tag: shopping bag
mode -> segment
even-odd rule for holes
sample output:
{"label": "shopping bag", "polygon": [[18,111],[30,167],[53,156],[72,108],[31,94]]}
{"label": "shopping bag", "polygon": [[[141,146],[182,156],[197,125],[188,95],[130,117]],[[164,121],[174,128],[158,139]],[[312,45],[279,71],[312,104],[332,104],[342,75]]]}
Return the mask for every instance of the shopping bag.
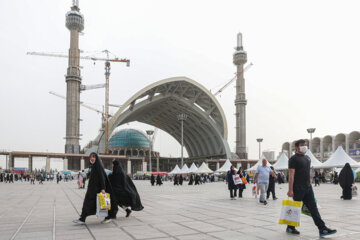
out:
{"label": "shopping bag", "polygon": [[259,189],[256,183],[252,188],[252,195],[256,197],[254,198],[257,198],[257,196],[259,193]]}
{"label": "shopping bag", "polygon": [[352,196],[357,196],[358,194],[358,189],[356,185],[354,183],[352,186]]}
{"label": "shopping bag", "polygon": [[279,224],[283,224],[292,226],[296,227],[300,226],[300,219],[302,203],[301,201],[283,200],[282,205],[281,213],[280,217]]}
{"label": "shopping bag", "polygon": [[[308,208],[305,204],[303,204],[301,209],[301,213],[308,216],[311,216],[311,214]],[[316,204],[318,209],[319,209],[321,208],[319,204],[318,203],[316,198],[314,198]]]}
{"label": "shopping bag", "polygon": [[97,196],[97,203],[96,216],[101,217],[107,217],[108,215],[108,210],[112,209],[111,208],[110,197],[109,193],[104,193],[106,194],[100,193],[98,193]]}
{"label": "shopping bag", "polygon": [[234,183],[235,185],[242,184],[242,181],[239,175],[237,174],[232,176],[233,178]]}
{"label": "shopping bag", "polygon": [[248,183],[245,177],[242,177],[241,180],[242,180],[242,184],[247,184]]}

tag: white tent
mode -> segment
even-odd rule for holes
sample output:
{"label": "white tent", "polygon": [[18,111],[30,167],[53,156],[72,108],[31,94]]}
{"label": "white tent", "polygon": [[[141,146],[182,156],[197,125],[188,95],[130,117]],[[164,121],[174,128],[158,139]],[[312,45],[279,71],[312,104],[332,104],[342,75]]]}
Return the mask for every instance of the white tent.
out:
{"label": "white tent", "polygon": [[177,164],[174,169],[170,172],[169,171],[168,175],[179,174],[180,174],[180,170],[181,171],[179,167],[178,166]]}
{"label": "white tent", "polygon": [[205,173],[203,174],[212,173],[214,172],[210,169],[208,167],[205,163],[204,161],[199,168],[194,172],[196,173],[201,174]]}
{"label": "white tent", "polygon": [[191,167],[190,165],[189,173],[193,173],[197,171],[197,169],[198,169],[194,163],[192,163]]}
{"label": "white tent", "polygon": [[310,157],[309,158],[311,159],[311,168],[322,168],[323,164],[324,163],[322,163],[316,158],[315,157],[311,151],[310,150],[306,150],[308,151],[304,154]]}
{"label": "white tent", "polygon": [[222,167],[215,171],[218,172],[228,172],[230,170],[230,166],[232,166],[232,165],[229,159],[227,159],[223,165]]}
{"label": "white tent", "polygon": [[351,167],[360,167],[360,163],[357,162],[348,156],[341,146],[339,146],[335,152],[331,156],[327,161],[322,164],[322,168],[326,168],[345,167],[343,166],[347,163],[349,163]]}
{"label": "white tent", "polygon": [[288,169],[288,163],[289,159],[286,154],[286,153],[283,152],[280,156],[278,160],[273,166],[275,170],[281,170]]}
{"label": "white tent", "polygon": [[187,165],[185,163],[180,171],[180,174],[188,174],[189,173],[189,169]]}
{"label": "white tent", "polygon": [[253,166],[250,168],[246,170],[249,172],[255,172],[257,170],[258,166],[262,165],[262,159],[265,159],[267,163],[267,166],[270,166],[268,167],[272,166],[268,161],[264,155],[263,155],[259,161]]}

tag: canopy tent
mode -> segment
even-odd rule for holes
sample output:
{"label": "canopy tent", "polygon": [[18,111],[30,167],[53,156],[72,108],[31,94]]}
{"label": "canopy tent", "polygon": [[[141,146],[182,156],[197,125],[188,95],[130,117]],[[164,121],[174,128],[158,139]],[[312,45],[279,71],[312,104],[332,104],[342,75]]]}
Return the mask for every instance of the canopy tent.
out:
{"label": "canopy tent", "polygon": [[255,172],[257,170],[258,166],[262,165],[262,160],[265,159],[267,163],[266,167],[267,166],[270,166],[268,167],[272,166],[268,161],[264,155],[263,155],[259,161],[253,166],[250,168],[246,170],[249,172]]}
{"label": "canopy tent", "polygon": [[187,165],[185,163],[180,171],[180,174],[188,174],[189,173],[189,169]]}
{"label": "canopy tent", "polygon": [[180,174],[180,170],[181,171],[179,167],[178,166],[177,164],[174,169],[170,172],[169,171],[168,175],[179,174]]}
{"label": "canopy tent", "polygon": [[212,173],[214,172],[210,169],[208,167],[205,163],[204,161],[199,168],[194,172],[197,174],[205,174]]}
{"label": "canopy tent", "polygon": [[311,151],[310,150],[306,150],[308,151],[304,154],[310,157],[309,158],[311,159],[311,168],[322,168],[323,164],[324,163],[322,163],[316,158],[315,157]]}
{"label": "canopy tent", "polygon": [[322,164],[321,168],[326,168],[345,167],[343,166],[347,163],[349,163],[351,167],[360,167],[360,163],[356,162],[356,161],[349,157],[342,147],[343,146],[339,146],[335,152],[331,156],[327,161]]}
{"label": "canopy tent", "polygon": [[198,169],[194,163],[193,162],[189,170],[189,173],[193,173],[197,171],[197,169]]}
{"label": "canopy tent", "polygon": [[232,166],[232,165],[229,159],[227,159],[223,165],[222,167],[215,171],[218,172],[228,172],[230,170],[230,166]]}
{"label": "canopy tent", "polygon": [[288,163],[289,159],[285,153],[283,152],[280,156],[278,160],[273,166],[275,170],[283,170],[288,169]]}

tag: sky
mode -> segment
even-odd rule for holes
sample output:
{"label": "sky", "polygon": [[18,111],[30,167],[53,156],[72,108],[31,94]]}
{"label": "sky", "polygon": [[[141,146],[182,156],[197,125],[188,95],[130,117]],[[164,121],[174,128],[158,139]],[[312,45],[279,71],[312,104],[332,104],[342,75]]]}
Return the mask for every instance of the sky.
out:
{"label": "sky", "polygon": [[[359,9],[360,3],[356,1],[276,1],[237,1],[187,0],[180,1],[168,0],[134,0],[130,1],[114,0],[80,0],[80,8],[85,20],[84,34],[80,36],[80,48],[85,56],[101,56],[100,51],[107,49],[118,57],[131,59],[131,68],[121,63],[112,63],[110,81],[110,103],[122,104],[140,89],[152,83],[169,77],[184,76],[191,78],[214,92],[234,76],[236,69],[232,62],[237,33],[242,31],[244,49],[248,54],[248,61],[255,65],[245,73],[247,106],[247,144],[250,159],[258,159],[258,144],[255,138],[263,138],[262,150],[274,150],[280,152],[282,143],[301,138],[309,138],[306,128],[315,127],[316,131],[313,137],[320,137],[359,130],[358,94],[360,87],[359,58],[360,52]],[[65,139],[65,101],[47,93],[51,91],[66,95],[65,77],[68,59],[25,55],[30,51],[67,54],[70,36],[65,26],[65,13],[70,10],[71,0],[3,0],[0,10],[0,70],[1,76],[0,99],[0,150],[64,152]],[[235,148],[235,91],[233,83],[218,98],[226,116],[229,130],[228,139],[231,150]],[[81,108],[81,147],[97,136],[102,117],[94,111]],[[104,63],[81,60],[83,84],[104,83]],[[173,138],[160,130],[155,140],[155,149],[163,156],[180,156],[180,146]],[[81,101],[101,110],[105,98],[103,89],[84,91],[81,95]],[[122,128],[134,127],[145,130],[150,127],[136,123],[122,126]],[[0,166],[5,164],[0,156]],[[116,109],[112,107],[111,112],[115,113]]]}

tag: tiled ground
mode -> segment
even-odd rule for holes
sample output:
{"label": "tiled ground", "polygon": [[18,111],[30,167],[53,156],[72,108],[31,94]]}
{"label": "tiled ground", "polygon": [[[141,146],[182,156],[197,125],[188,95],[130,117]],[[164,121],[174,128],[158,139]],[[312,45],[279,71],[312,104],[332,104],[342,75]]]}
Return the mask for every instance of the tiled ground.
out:
{"label": "tiled ground", "polygon": [[[100,224],[101,219],[94,216],[89,217],[85,226],[74,225],[71,221],[77,218],[81,210],[85,190],[78,189],[75,182],[57,184],[45,181],[44,185],[24,183],[6,184],[0,182],[0,239],[120,239],[124,240],[131,239],[204,239],[208,240],[217,239],[318,239],[318,232],[311,218],[303,215],[299,229],[301,233],[300,237],[291,236],[285,233],[285,227],[277,224],[281,207],[281,199],[286,198],[287,185],[277,185],[276,189],[279,199],[275,201],[271,200],[267,206],[261,205],[250,195],[250,187],[244,191],[244,198],[231,201],[225,183],[220,182],[196,186],[174,186],[169,182],[160,187],[151,187],[148,181],[135,181],[145,209],[140,212],[133,212],[129,218],[124,217],[125,213],[120,209],[117,220],[107,224]],[[360,239],[360,197],[356,197],[350,201],[340,200],[341,191],[340,187],[328,184],[324,184],[314,189],[320,208],[320,213],[329,227],[336,228],[339,232],[330,239]]]}

